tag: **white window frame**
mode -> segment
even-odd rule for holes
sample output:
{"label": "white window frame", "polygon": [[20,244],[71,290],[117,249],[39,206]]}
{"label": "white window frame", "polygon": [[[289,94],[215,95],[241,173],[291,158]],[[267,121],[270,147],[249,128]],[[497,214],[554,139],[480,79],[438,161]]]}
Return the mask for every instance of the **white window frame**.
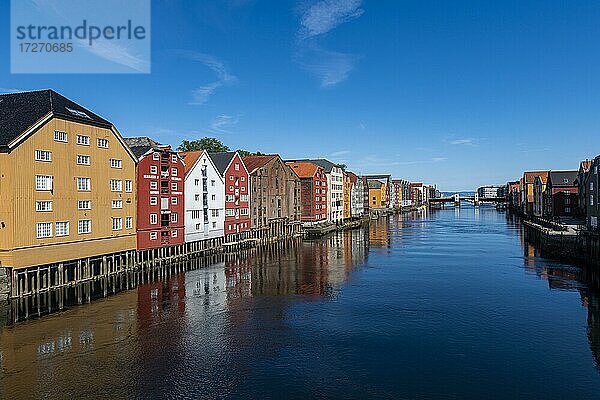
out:
{"label": "white window frame", "polygon": [[112,217],[112,229],[113,231],[122,230],[123,228],[123,221],[121,217]]}
{"label": "white window frame", "polygon": [[178,235],[177,230],[172,230],[172,235],[170,235],[174,238],[176,238]]}
{"label": "white window frame", "polygon": [[132,192],[132,180],[125,180],[125,192],[130,193]]}
{"label": "white window frame", "polygon": [[110,164],[111,168],[122,169],[122,160],[120,159],[115,159],[111,158],[110,160]]}
{"label": "white window frame", "polygon": [[173,191],[177,191],[177,182],[172,182],[171,185],[171,190]]}
{"label": "white window frame", "polygon": [[158,217],[156,213],[151,213],[150,216],[150,224],[153,225],[157,225],[158,223]]}
{"label": "white window frame", "polygon": [[176,167],[172,167],[171,170],[171,175],[175,177],[178,176],[178,169]]}
{"label": "white window frame", "polygon": [[53,202],[50,200],[44,200],[42,201],[36,201],[36,212],[52,212],[53,210]]}
{"label": "white window frame", "polygon": [[122,209],[123,207],[123,201],[119,199],[120,200],[112,200],[111,205],[112,209]]}
{"label": "white window frame", "polygon": [[69,233],[70,228],[69,225],[69,221],[59,221],[55,222],[55,235],[56,237],[69,236],[70,231]]}
{"label": "white window frame", "polygon": [[[89,219],[80,219],[82,220],[78,220],[78,234],[90,234],[92,231],[92,221]],[[85,230],[81,229],[83,228],[88,228]]]}
{"label": "white window frame", "polygon": [[178,221],[178,214],[176,212],[172,212],[174,213],[171,213],[171,218],[170,218],[172,223],[177,223]]}
{"label": "white window frame", "polygon": [[157,240],[158,234],[157,236],[157,232],[150,232],[149,237],[150,235],[150,240]]}
{"label": "white window frame", "polygon": [[67,132],[55,130],[54,133],[54,141],[59,142],[67,143],[68,141],[68,134]]}
{"label": "white window frame", "polygon": [[156,206],[158,204],[158,200],[157,196],[151,196],[149,201],[151,206]]}
{"label": "white window frame", "polygon": [[39,239],[48,238],[52,237],[52,222],[40,222],[36,224],[36,238]]}
{"label": "white window frame", "polygon": [[90,136],[82,135],[78,134],[77,136],[76,143],[77,145],[90,146]]}
{"label": "white window frame", "polygon": [[158,190],[158,182],[156,181],[150,181],[150,190]]}
{"label": "white window frame", "polygon": [[150,174],[154,174],[154,175],[158,173],[158,167],[155,165],[150,165]]}
{"label": "white window frame", "polygon": [[91,164],[91,157],[88,155],[84,155],[78,154],[76,157],[76,161],[77,165],[81,165],[90,166]]}
{"label": "white window frame", "polygon": [[49,162],[53,161],[52,160],[52,152],[47,150],[35,150],[34,153],[34,157],[36,161]]}
{"label": "white window frame", "polygon": [[126,216],[125,221],[125,229],[132,229],[133,227],[133,217],[131,216]]}
{"label": "white window frame", "polygon": [[[87,177],[77,177],[77,191],[80,191],[87,192],[91,191],[91,178]],[[83,182],[87,183],[85,185],[81,185],[82,181]]]}
{"label": "white window frame", "polygon": [[178,201],[176,196],[173,196],[171,199],[171,205],[177,205]]}
{"label": "white window frame", "polygon": [[36,175],[35,177],[36,191],[52,191],[53,187],[53,176],[47,175]]}
{"label": "white window frame", "polygon": [[[78,200],[77,204],[78,210],[91,210],[91,200]],[[85,205],[87,205],[87,207],[81,207]]]}
{"label": "white window frame", "polygon": [[102,138],[97,138],[97,147],[99,148],[108,149],[109,147],[109,143],[108,139]]}
{"label": "white window frame", "polygon": [[123,186],[123,181],[118,179],[111,179],[110,182],[110,186],[111,192],[122,192]]}

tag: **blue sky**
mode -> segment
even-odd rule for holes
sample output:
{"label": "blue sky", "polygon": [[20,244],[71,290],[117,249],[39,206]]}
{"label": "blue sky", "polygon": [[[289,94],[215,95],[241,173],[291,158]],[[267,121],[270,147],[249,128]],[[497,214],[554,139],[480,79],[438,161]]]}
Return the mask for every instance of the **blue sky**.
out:
{"label": "blue sky", "polygon": [[[10,73],[9,35],[0,36],[0,87],[2,91],[52,88],[112,121],[125,136],[147,135],[175,146],[185,139],[215,136],[231,147],[280,154],[285,158],[325,157],[344,164],[357,173],[391,173],[396,177],[435,183],[443,190],[471,189],[516,178],[526,169],[576,169],[580,160],[600,154],[595,138],[600,124],[600,3],[596,1],[480,1],[325,0],[317,1],[204,0],[200,1],[152,1],[152,74],[128,74],[30,75]],[[0,6],[3,26],[9,26],[9,6],[6,0]]]}

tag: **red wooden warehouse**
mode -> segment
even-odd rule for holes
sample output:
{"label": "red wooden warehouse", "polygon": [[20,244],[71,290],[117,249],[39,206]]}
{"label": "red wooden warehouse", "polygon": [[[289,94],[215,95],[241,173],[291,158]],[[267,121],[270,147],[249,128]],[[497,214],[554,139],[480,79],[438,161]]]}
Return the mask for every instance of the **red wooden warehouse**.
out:
{"label": "red wooden warehouse", "polygon": [[137,174],[137,250],[142,250],[183,244],[185,235],[184,180],[184,164],[177,154],[169,146],[160,144],[148,138],[125,138],[126,142],[138,159]]}
{"label": "red wooden warehouse", "polygon": [[242,159],[237,152],[214,152],[209,154],[219,172],[223,176],[225,185],[225,220],[224,227],[225,241],[228,242],[244,239],[248,236],[251,229],[251,221],[249,211],[250,197],[250,187],[249,174],[244,164]]}

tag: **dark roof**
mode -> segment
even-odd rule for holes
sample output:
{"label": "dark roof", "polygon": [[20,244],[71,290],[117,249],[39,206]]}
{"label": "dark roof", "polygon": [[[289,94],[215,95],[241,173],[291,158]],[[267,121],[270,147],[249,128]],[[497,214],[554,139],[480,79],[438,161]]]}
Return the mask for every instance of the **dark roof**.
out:
{"label": "dark roof", "polygon": [[368,182],[368,188],[371,189],[380,189],[383,184],[383,183],[377,180],[369,179]]}
{"label": "dark roof", "polygon": [[340,167],[340,165],[332,162],[326,159],[301,159],[297,160],[287,160],[285,161],[296,162],[311,162],[322,167],[325,171],[327,173],[331,173],[333,167]]}
{"label": "dark roof", "polygon": [[157,150],[161,150],[169,147],[170,146],[160,144],[152,139],[147,137],[135,137],[131,138],[124,138],[125,141],[137,158],[139,158],[150,150],[152,149]]}
{"label": "dark roof", "polygon": [[578,176],[578,171],[572,170],[566,171],[550,171],[549,175],[549,179],[553,187],[570,186],[575,186],[575,182]]}
{"label": "dark roof", "polygon": [[6,147],[20,135],[34,125],[45,116],[51,112],[55,115],[66,119],[89,124],[93,124],[108,127],[112,127],[111,123],[85,108],[50,89],[45,90],[4,94],[0,94],[0,147]]}
{"label": "dark roof", "polygon": [[232,151],[233,152],[210,152],[209,155],[216,167],[223,176],[227,168],[234,156],[235,156],[236,152]]}

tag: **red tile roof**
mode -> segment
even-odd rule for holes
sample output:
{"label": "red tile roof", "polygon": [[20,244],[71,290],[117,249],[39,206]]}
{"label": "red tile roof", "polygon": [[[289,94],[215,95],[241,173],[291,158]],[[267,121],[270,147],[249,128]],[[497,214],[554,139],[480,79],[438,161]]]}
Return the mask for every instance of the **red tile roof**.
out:
{"label": "red tile roof", "polygon": [[345,173],[347,174],[349,178],[352,183],[356,183],[358,179],[357,175],[350,171],[346,171]]}
{"label": "red tile roof", "polygon": [[285,164],[289,165],[299,178],[312,178],[321,167],[311,162],[288,162]]}
{"label": "red tile roof", "polygon": [[242,158],[247,170],[251,174],[257,169],[262,167],[272,160],[278,156],[276,155],[263,155],[259,156],[247,156]]}
{"label": "red tile roof", "polygon": [[534,183],[535,179],[535,178],[539,176],[543,183],[546,183],[548,176],[548,171],[526,171],[528,172],[524,172],[524,178],[526,183]]}
{"label": "red tile roof", "polygon": [[183,160],[185,167],[185,175],[187,175],[192,168],[200,157],[201,157],[204,151],[202,150],[198,150],[196,151],[184,152],[180,152],[178,153],[179,155]]}

